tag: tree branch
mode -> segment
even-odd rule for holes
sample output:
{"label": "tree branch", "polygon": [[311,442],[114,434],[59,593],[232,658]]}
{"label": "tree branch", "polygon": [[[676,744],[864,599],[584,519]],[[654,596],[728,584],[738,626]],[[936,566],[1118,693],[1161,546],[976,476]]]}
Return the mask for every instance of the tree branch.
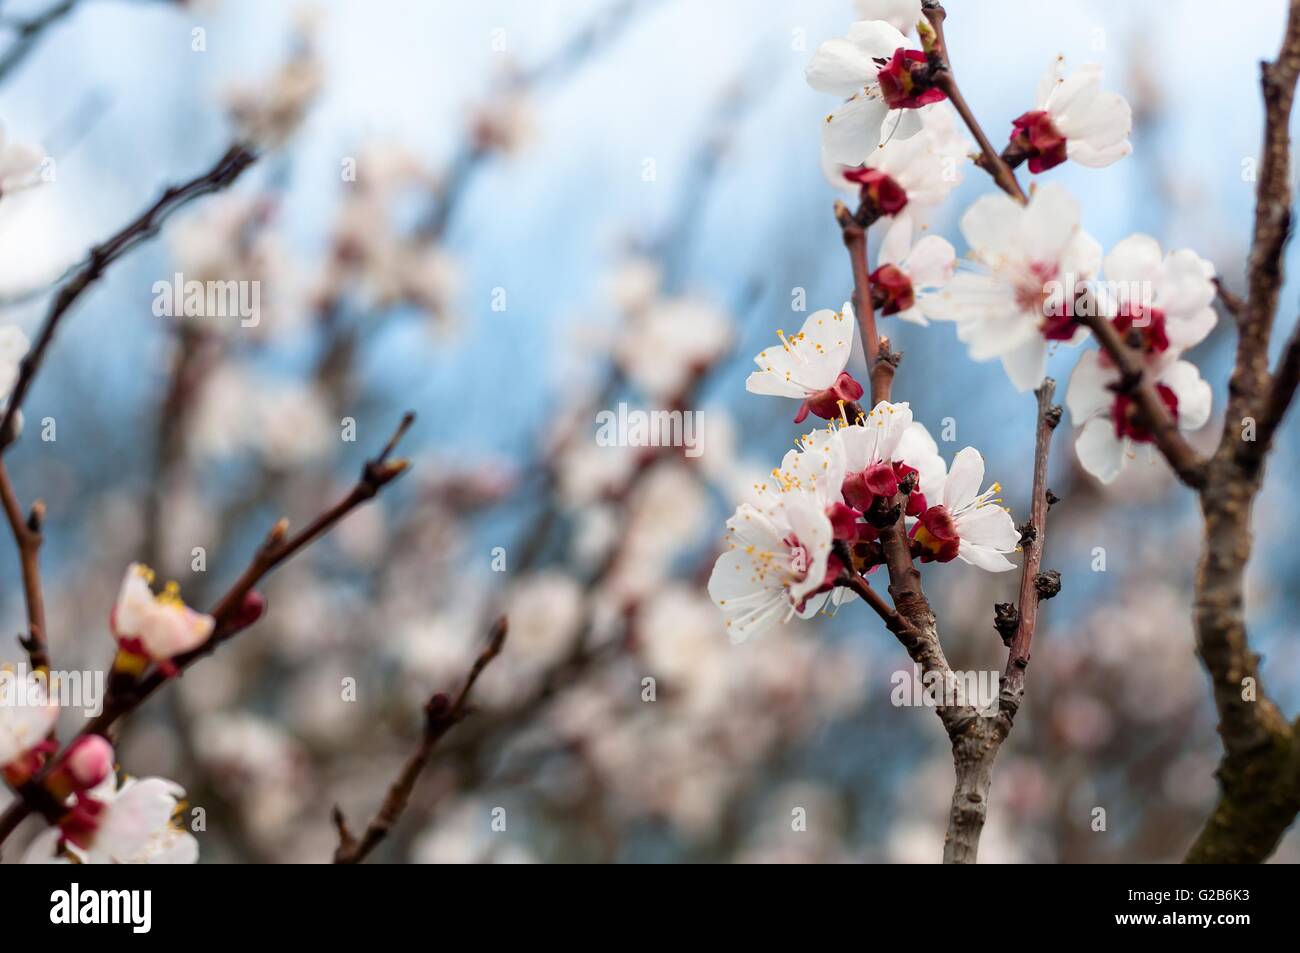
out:
{"label": "tree branch", "polygon": [[50,667],[43,592],[39,562],[39,552],[43,539],[42,533],[45,513],[44,503],[38,499],[25,519],[6,466],[0,457],[0,500],[11,529],[19,556],[28,620],[28,634],[20,640],[28,655],[31,669],[48,671]]}
{"label": "tree branch", "polygon": [[[324,534],[355,508],[376,496],[379,491],[409,469],[409,460],[388,458],[414,420],[414,414],[408,411],[380,454],[365,463],[360,478],[347,495],[313,520],[297,534],[288,535],[288,520],[281,519],[266,538],[243,573],[210,612],[215,621],[213,634],[203,646],[170,660],[176,669],[183,671],[257,620],[247,612],[245,599],[258,583],[278,566]],[[118,692],[110,690],[100,714],[86,724],[76,738],[92,734],[106,736],[119,719],[137,708],[170,678],[156,667],[133,686]],[[34,808],[26,791],[20,799],[15,800],[0,817],[0,844]],[[49,766],[30,786],[39,792]]]}
{"label": "tree branch", "polygon": [[1024,693],[1025,670],[1029,664],[1032,642],[1036,629],[1038,606],[1044,594],[1039,578],[1046,538],[1046,521],[1051,499],[1046,483],[1051,438],[1061,418],[1061,407],[1052,403],[1056,384],[1052,378],[1046,378],[1037,391],[1037,422],[1030,515],[1028,529],[1022,536],[1023,565],[1018,607],[1018,625],[1011,642],[1003,680],[1001,704],[1006,717],[1013,719]]}
{"label": "tree branch", "polygon": [[980,147],[980,155],[975,164],[986,171],[1003,191],[1021,204],[1027,204],[1027,198],[1012,169],[989,140],[964,97],[956,81],[949,56],[944,30],[946,12],[941,3],[926,0],[922,11],[936,35],[926,51],[936,68],[934,79],[936,86],[944,92]]}
{"label": "tree branch", "polygon": [[230,147],[211,169],[180,185],[167,188],[151,206],[103,243],[92,248],[87,258],[58,290],[52,302],[32,348],[21,362],[17,379],[0,422],[0,455],[12,444],[15,419],[39,370],[59,324],[84,292],[100,278],[111,264],[157,233],[169,216],[195,199],[226,188],[257,160],[257,155],[243,145],[237,144]]}
{"label": "tree branch", "polygon": [[[1221,790],[1215,808],[1187,855],[1187,862],[1222,863],[1261,862],[1269,856],[1300,810],[1300,725],[1289,725],[1259,682],[1259,656],[1250,649],[1244,611],[1245,569],[1252,549],[1251,511],[1262,482],[1264,456],[1295,387],[1287,381],[1300,359],[1294,337],[1271,384],[1267,364],[1268,346],[1282,280],[1282,258],[1291,224],[1290,147],[1288,128],[1300,66],[1300,0],[1292,0],[1278,59],[1262,64],[1262,87],[1266,118],[1249,269],[1247,304],[1239,322],[1239,337],[1223,432],[1200,494],[1206,536],[1196,581],[1195,620],[1197,650],[1210,677],[1224,751],[1217,773]],[[1243,440],[1243,419],[1262,414],[1264,424],[1254,443]]]}
{"label": "tree branch", "polygon": [[443,693],[434,694],[425,706],[425,724],[420,742],[393,782],[380,808],[359,840],[350,833],[343,811],[336,805],[331,816],[341,839],[333,859],[336,864],[360,864],[387,835],[405,809],[415,784],[441,738],[467,715],[468,696],[482,671],[500,652],[507,636],[507,619],[502,615],[494,624],[490,632],[487,645],[476,659],[459,693],[451,703]]}

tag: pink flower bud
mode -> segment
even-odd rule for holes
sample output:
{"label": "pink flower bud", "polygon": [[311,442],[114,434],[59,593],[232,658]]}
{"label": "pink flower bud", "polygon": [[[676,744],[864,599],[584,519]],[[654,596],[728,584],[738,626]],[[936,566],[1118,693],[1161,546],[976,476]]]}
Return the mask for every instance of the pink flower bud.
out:
{"label": "pink flower bud", "polygon": [[232,626],[236,629],[242,629],[252,625],[263,615],[266,607],[266,601],[264,596],[256,590],[250,590],[244,597],[239,608],[231,619]]}
{"label": "pink flower bud", "polygon": [[105,779],[113,769],[114,757],[113,749],[107,740],[98,735],[89,735],[74,742],[64,757],[63,767],[75,790],[84,790],[95,786]]}

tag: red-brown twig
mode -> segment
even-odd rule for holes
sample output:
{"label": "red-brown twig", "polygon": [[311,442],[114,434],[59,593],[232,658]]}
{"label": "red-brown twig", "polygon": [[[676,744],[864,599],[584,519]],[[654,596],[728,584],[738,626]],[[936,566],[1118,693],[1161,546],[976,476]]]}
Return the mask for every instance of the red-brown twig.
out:
{"label": "red-brown twig", "polygon": [[1007,717],[1013,717],[1024,691],[1025,670],[1029,662],[1032,643],[1036,631],[1039,602],[1049,593],[1040,577],[1042,559],[1046,538],[1046,518],[1051,501],[1046,483],[1051,438],[1060,420],[1061,408],[1052,403],[1056,381],[1047,377],[1037,391],[1037,422],[1030,516],[1028,526],[1022,537],[1023,565],[1018,607],[1018,625],[1010,645],[1003,683],[1003,704],[1010,707]]}
{"label": "red-brown twig", "polygon": [[474,662],[458,695],[451,702],[444,693],[434,694],[424,708],[425,720],[420,742],[390,786],[384,802],[359,839],[351,833],[342,810],[336,805],[332,812],[332,818],[339,835],[339,845],[333,858],[336,864],[360,864],[386,836],[399,819],[406,807],[415,784],[441,738],[465,717],[470,693],[483,670],[501,651],[507,635],[507,618],[498,617],[491,629],[486,646]]}
{"label": "red-brown twig", "polygon": [[50,664],[43,592],[39,562],[39,552],[43,537],[42,533],[45,513],[44,503],[38,499],[33,505],[29,514],[24,516],[6,466],[0,457],[0,500],[11,529],[19,555],[28,621],[28,633],[21,641],[33,670],[49,670]]}
{"label": "red-brown twig", "polygon": [[935,85],[944,92],[980,147],[980,156],[976,164],[987,171],[997,185],[1011,197],[1022,204],[1027,203],[1027,198],[1012,169],[991,143],[964,97],[953,73],[944,31],[945,10],[941,4],[936,2],[926,2],[922,10],[935,34],[930,59],[937,62],[938,68],[935,74]]}
{"label": "red-brown twig", "polygon": [[230,147],[211,169],[180,185],[167,188],[151,206],[104,242],[92,248],[86,260],[57,291],[31,349],[21,362],[17,379],[0,422],[0,454],[4,453],[13,440],[12,430],[16,416],[42,363],[60,323],[83,293],[101,277],[109,266],[143,241],[155,235],[171,214],[197,198],[226,188],[257,160],[257,155],[244,146],[238,144]]}
{"label": "red-brown twig", "polygon": [[[203,646],[171,659],[173,666],[182,672],[252,623],[244,611],[246,597],[258,583],[278,566],[328,531],[354,509],[370,499],[409,468],[409,460],[389,459],[397,444],[414,420],[414,414],[408,411],[379,455],[367,461],[357,482],[346,495],[296,534],[288,535],[288,521],[283,519],[278,522],[257,551],[247,568],[211,611],[215,624],[213,634]],[[91,734],[107,735],[118,720],[138,707],[170,678],[156,668],[126,691],[109,693],[102,711],[78,733],[78,738]],[[25,793],[0,816],[0,843],[32,812]],[[44,774],[35,778],[34,787],[39,790]]]}

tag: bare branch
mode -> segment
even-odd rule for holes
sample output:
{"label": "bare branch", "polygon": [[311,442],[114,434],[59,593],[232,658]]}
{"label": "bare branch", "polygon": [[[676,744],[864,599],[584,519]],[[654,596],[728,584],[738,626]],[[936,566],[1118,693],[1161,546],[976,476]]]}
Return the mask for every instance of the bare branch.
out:
{"label": "bare branch", "polygon": [[0,455],[12,444],[15,419],[38,372],[60,322],[85,291],[100,278],[111,264],[157,233],[169,216],[195,199],[226,188],[257,160],[257,155],[243,145],[237,144],[230,147],[211,169],[180,185],[167,188],[150,207],[104,242],[92,248],[88,257],[56,293],[32,348],[21,362],[17,379],[0,422]]}
{"label": "bare branch", "polygon": [[28,619],[28,634],[21,640],[33,670],[48,670],[50,666],[43,592],[39,562],[39,552],[43,539],[42,533],[45,513],[44,502],[37,500],[28,515],[24,516],[6,466],[0,457],[0,502],[3,506],[19,555]]}
{"label": "bare branch", "polygon": [[980,154],[975,164],[984,169],[1004,192],[1020,203],[1025,205],[1027,198],[1013,171],[990,141],[964,98],[953,72],[944,33],[945,10],[941,3],[926,1],[923,7],[923,12],[936,36],[927,51],[936,68],[935,85],[944,92],[980,147]]}
{"label": "bare branch", "polygon": [[425,724],[419,745],[409,758],[390,787],[380,808],[359,839],[352,835],[341,810],[336,804],[331,816],[339,833],[340,842],[334,856],[335,864],[360,864],[388,834],[405,809],[415,784],[441,738],[466,716],[469,695],[480,674],[501,651],[507,635],[507,619],[502,615],[493,625],[486,646],[476,659],[458,695],[452,702],[442,693],[434,694],[425,707]]}
{"label": "bare branch", "polygon": [[[414,420],[414,413],[408,412],[380,454],[365,463],[360,478],[347,495],[313,520],[297,534],[288,535],[288,520],[280,520],[267,537],[244,572],[211,611],[215,624],[213,634],[203,646],[171,659],[174,668],[183,671],[257,620],[246,611],[246,598],[260,581],[278,566],[324,534],[358,506],[370,499],[409,468],[409,460],[389,458],[398,441]],[[125,691],[110,691],[104,702],[103,710],[78,733],[77,738],[92,734],[106,735],[118,720],[138,707],[170,678],[160,670],[156,669]],[[31,802],[42,789],[45,772],[41,773],[0,816],[0,844],[35,807]]]}

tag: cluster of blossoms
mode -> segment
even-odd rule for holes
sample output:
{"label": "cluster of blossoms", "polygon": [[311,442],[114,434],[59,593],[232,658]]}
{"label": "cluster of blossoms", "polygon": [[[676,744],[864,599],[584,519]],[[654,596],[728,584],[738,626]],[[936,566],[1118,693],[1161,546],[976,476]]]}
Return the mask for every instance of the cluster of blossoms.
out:
{"label": "cluster of blossoms", "polygon": [[[197,840],[175,822],[183,789],[162,778],[126,779],[119,787],[112,745],[98,734],[83,734],[60,754],[55,731],[61,710],[50,689],[51,673],[42,670],[28,674],[22,691],[14,693],[17,704],[0,704],[0,774],[14,791],[39,786],[41,799],[59,807],[51,827],[32,843],[27,860],[39,862],[70,858],[82,863],[193,863],[197,858]],[[132,563],[126,574],[110,616],[110,627],[117,644],[110,693],[124,681],[136,682],[152,665],[168,677],[177,673],[173,659],[202,645],[212,636],[215,620],[184,605],[174,582],[156,594],[150,588],[154,575],[147,567]],[[234,625],[249,625],[261,611],[261,595],[250,592]]]}
{"label": "cluster of blossoms", "polygon": [[[1089,335],[1084,319],[1109,321],[1137,354],[1168,413],[1181,430],[1196,430],[1208,420],[1211,390],[1181,354],[1204,339],[1215,323],[1213,267],[1189,250],[1164,255],[1155,239],[1135,234],[1107,253],[1083,228],[1080,206],[1063,187],[1052,183],[1035,187],[1026,202],[1001,193],[980,197],[961,217],[960,229],[968,250],[961,262],[945,240],[930,234],[912,246],[913,221],[935,207],[957,185],[967,145],[957,131],[943,91],[944,56],[917,0],[862,0],[857,7],[864,20],[818,48],[806,71],[810,86],[848,98],[825,121],[822,138],[823,165],[833,184],[859,193],[858,223],[887,222],[871,284],[875,313],[923,324],[931,320],[952,322],[974,361],[999,359],[1018,391],[1035,389],[1044,381],[1050,349],[1059,344],[1080,345]],[[1130,154],[1131,108],[1120,95],[1102,89],[1101,67],[1088,63],[1069,74],[1058,56],[1040,81],[1033,108],[1013,120],[1010,139],[1001,157],[1012,169],[1025,162],[1033,175],[1069,162],[1104,167]],[[1154,441],[1152,428],[1113,362],[1102,352],[1085,352],[1073,374],[1066,401],[1079,434],[1076,445],[1081,465],[1105,483],[1115,478],[1135,445]],[[822,359],[804,362],[760,393],[802,394],[811,412],[832,418],[837,400],[856,400],[855,386],[820,376]]]}
{"label": "cluster of blossoms", "polygon": [[852,307],[847,302],[841,312],[820,311],[810,315],[801,331],[755,357],[760,370],[749,376],[749,391],[802,399],[797,423],[811,413],[830,421],[826,428],[804,435],[766,482],[754,485],[752,499],[742,503],[728,522],[729,549],[718,558],[709,582],[709,593],[727,616],[727,627],[735,640],[748,638],[796,615],[804,618],[854,597],[850,589],[840,586],[846,574],[867,574],[885,562],[879,531],[896,523],[900,510],[909,529],[911,554],[924,562],[960,560],[993,572],[1015,568],[1005,555],[1018,549],[1020,535],[1012,518],[996,498],[998,483],[983,492],[984,460],[974,447],[962,449],[947,467],[926,427],[914,420],[909,404],[882,402],[863,415],[854,403],[864,390],[844,368],[852,347],[855,324]]}
{"label": "cluster of blossoms", "polygon": [[126,779],[119,787],[111,744],[98,734],[83,735],[55,759],[54,729],[61,709],[49,696],[46,673],[30,673],[19,705],[0,705],[0,768],[7,783],[16,790],[38,780],[46,796],[64,809],[57,822],[33,841],[26,856],[26,861],[38,863],[69,859],[82,863],[194,863],[198,858],[197,840],[177,822],[179,802],[185,792],[175,784],[162,778]]}
{"label": "cluster of blossoms", "polygon": [[[1060,185],[1043,185],[1022,202],[1002,193],[981,198],[960,219],[968,250],[960,269],[952,244],[932,234],[912,243],[917,224],[955,188],[968,144],[957,131],[945,92],[946,55],[916,0],[865,0],[857,5],[864,19],[819,47],[805,73],[810,86],[845,98],[822,125],[822,164],[831,184],[858,194],[857,225],[885,229],[869,284],[874,313],[919,324],[952,322],[975,360],[1000,359],[1017,390],[1035,389],[1044,381],[1049,348],[1055,343],[1080,344],[1089,333],[1081,317],[1110,321],[1129,345],[1139,351],[1163,401],[1180,428],[1197,429],[1209,415],[1209,389],[1180,353],[1202,340],[1214,324],[1212,268],[1189,251],[1163,256],[1154,239],[1134,235],[1104,257],[1099,244],[1082,229],[1080,206]],[[857,405],[865,390],[846,369],[857,322],[848,303],[840,312],[818,311],[793,336],[779,330],[780,345],[759,353],[747,390],[800,400],[795,424],[811,415],[830,421],[826,429],[807,434],[728,522],[730,548],[717,560],[708,588],[735,638],[743,638],[796,615],[806,617],[853,596],[845,577],[868,573],[885,560],[878,537],[903,514],[914,559],[945,562],[957,558],[990,571],[1010,570],[1020,534],[991,489],[981,492],[985,463],[975,448],[965,448],[946,467],[925,427],[913,421],[908,405],[883,402],[864,414]],[[1128,155],[1131,111],[1121,96],[1101,90],[1101,68],[1089,64],[1067,76],[1058,57],[1040,83],[1034,108],[1015,119],[1002,160],[1040,174],[1070,160],[1098,168]],[[1109,357],[1089,352],[1072,377],[1067,402],[1080,432],[1077,448],[1082,465],[1104,481],[1115,478],[1131,445],[1153,440],[1150,428]]]}

